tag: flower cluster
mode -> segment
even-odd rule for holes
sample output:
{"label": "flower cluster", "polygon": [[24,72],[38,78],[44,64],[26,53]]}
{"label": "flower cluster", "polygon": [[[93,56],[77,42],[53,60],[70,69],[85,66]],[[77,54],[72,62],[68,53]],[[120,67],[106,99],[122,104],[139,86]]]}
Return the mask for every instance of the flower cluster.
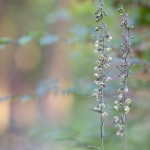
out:
{"label": "flower cluster", "polygon": [[121,9],[120,7],[119,12],[121,12],[120,17],[121,15],[121,25],[123,28],[122,36],[124,41],[122,45],[121,44],[121,48],[122,58],[123,62],[120,67],[117,67],[120,73],[118,76],[118,77],[120,81],[120,87],[117,92],[117,99],[115,102],[115,104],[114,109],[117,111],[121,110],[122,112],[122,113],[120,117],[116,116],[113,118],[115,119],[114,123],[116,123],[116,128],[117,126],[118,130],[116,133],[116,135],[125,136],[126,132],[126,115],[130,110],[131,104],[132,106],[132,101],[128,95],[129,90],[129,86],[127,86],[127,79],[128,77],[131,73],[130,68],[132,65],[133,64],[129,62],[131,62],[132,54],[133,51],[131,47],[130,39],[134,39],[133,38],[130,34],[130,29],[134,28],[132,27],[134,26],[129,26],[128,16],[129,18],[129,16],[122,7]]}
{"label": "flower cluster", "polygon": [[[108,81],[111,80],[111,77],[107,76],[110,67],[109,63],[112,61],[112,57],[109,57],[108,54],[112,49],[108,46],[106,45],[106,41],[110,41],[112,38],[107,30],[107,26],[106,23],[103,22],[104,17],[107,16],[107,15],[103,9],[104,4],[103,0],[100,0],[100,5],[98,9],[95,13],[95,18],[97,23],[99,23],[97,27],[95,29],[96,34],[97,32],[95,44],[95,48],[94,52],[97,56],[97,60],[95,61],[96,65],[94,68],[95,72],[94,77],[95,75],[95,79],[96,78],[94,82],[97,86],[97,89],[94,89],[94,92],[92,96],[94,96],[98,102],[98,106],[95,107],[94,110],[99,110],[99,112],[101,115],[102,116],[107,116],[108,114],[102,110],[105,108],[105,102],[103,97],[105,88],[106,88],[107,84]],[[107,69],[107,73],[106,71]]]}

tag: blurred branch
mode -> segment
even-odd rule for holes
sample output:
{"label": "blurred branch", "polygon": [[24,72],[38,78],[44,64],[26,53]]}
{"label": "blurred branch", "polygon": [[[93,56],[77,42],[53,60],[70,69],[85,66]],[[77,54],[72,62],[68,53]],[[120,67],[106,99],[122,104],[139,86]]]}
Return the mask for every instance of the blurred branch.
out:
{"label": "blurred branch", "polygon": [[13,39],[9,37],[0,38],[0,49],[6,48],[5,47],[6,45],[13,44],[18,44],[19,46],[23,46],[37,39],[38,37],[39,39],[39,41],[38,41],[41,46],[43,46],[55,43],[56,42],[60,39],[61,39],[61,36],[55,35],[54,35],[40,31],[31,31],[26,34],[17,39]]}
{"label": "blurred branch", "polygon": [[120,0],[114,0],[113,5],[116,6],[120,5],[120,2],[122,4],[123,3],[127,5],[131,5],[131,3],[136,5],[142,7],[149,9],[150,9],[150,2],[146,2],[139,0],[134,1],[136,0],[124,0],[126,1],[122,0],[124,1]]}

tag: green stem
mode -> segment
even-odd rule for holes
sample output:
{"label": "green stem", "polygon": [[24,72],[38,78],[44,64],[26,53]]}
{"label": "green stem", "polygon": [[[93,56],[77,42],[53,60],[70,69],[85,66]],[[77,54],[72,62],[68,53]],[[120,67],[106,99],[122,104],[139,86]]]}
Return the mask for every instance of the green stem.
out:
{"label": "green stem", "polygon": [[104,120],[102,115],[99,117],[101,118],[100,121],[101,127],[100,125],[101,131],[101,150],[104,150]]}
{"label": "green stem", "polygon": [[124,129],[124,150],[126,150],[126,126]]}
{"label": "green stem", "polygon": [[126,150],[126,115],[124,111],[124,117],[123,115],[124,121],[124,128],[123,126],[124,130],[123,132],[124,140],[124,150]]}

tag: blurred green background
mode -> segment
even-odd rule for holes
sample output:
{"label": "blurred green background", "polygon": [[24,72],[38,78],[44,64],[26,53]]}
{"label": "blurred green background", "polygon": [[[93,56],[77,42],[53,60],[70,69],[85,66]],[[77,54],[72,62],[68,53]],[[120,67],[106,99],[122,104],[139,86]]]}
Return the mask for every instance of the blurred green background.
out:
{"label": "blurred green background", "polygon": [[[99,146],[100,142],[99,120],[99,116],[88,109],[93,107],[98,103],[90,96],[94,88],[93,80],[94,68],[96,57],[94,53],[94,29],[96,25],[94,17],[94,14],[98,6],[98,0],[38,0],[34,1],[28,0],[0,0],[0,98],[0,150],[86,150],[88,145],[92,145]],[[127,150],[150,150],[150,4],[149,0],[105,0],[105,10],[108,15],[105,19],[110,33],[114,40],[109,43],[113,50],[111,54],[113,61],[111,65],[113,70],[110,73],[113,79],[110,83],[105,95],[105,98],[110,107],[114,104],[115,97],[114,97],[119,85],[117,78],[117,72],[116,65],[120,64],[120,46],[122,42],[121,37],[120,19],[119,17],[118,8],[123,5],[130,15],[130,24],[136,27],[131,31],[134,38],[132,41],[134,53],[133,60],[132,74],[128,81],[130,87],[130,94],[134,102],[131,110],[128,115],[127,138]],[[115,135],[116,130],[111,123],[116,112],[111,108],[106,108],[109,115],[105,122],[105,138],[104,142],[106,150],[120,150],[123,146],[123,139]]]}

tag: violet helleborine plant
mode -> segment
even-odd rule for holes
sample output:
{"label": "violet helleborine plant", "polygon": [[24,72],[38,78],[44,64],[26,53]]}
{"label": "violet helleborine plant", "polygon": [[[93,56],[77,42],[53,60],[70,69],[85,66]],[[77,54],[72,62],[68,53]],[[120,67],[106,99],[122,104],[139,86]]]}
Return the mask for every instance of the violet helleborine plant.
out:
{"label": "violet helleborine plant", "polygon": [[108,84],[108,81],[112,79],[108,75],[109,70],[110,66],[109,64],[113,58],[108,55],[109,53],[112,49],[108,46],[107,42],[109,42],[112,38],[107,30],[107,26],[105,22],[104,21],[104,17],[107,16],[105,11],[103,10],[104,2],[103,0],[99,0],[100,5],[98,9],[95,13],[96,24],[97,22],[98,24],[96,28],[95,29],[96,34],[97,32],[95,44],[95,48],[94,52],[97,56],[96,65],[94,68],[95,72],[94,76],[96,78],[94,82],[97,86],[96,90],[95,88],[92,96],[96,97],[95,98],[97,102],[98,100],[98,105],[92,109],[91,110],[99,113],[100,115],[100,136],[101,134],[100,142],[101,148],[100,148],[93,146],[88,146],[99,150],[104,150],[104,118],[108,115],[106,111],[105,113],[105,105],[106,105],[104,97],[104,93]]}
{"label": "violet helleborine plant", "polygon": [[130,33],[130,29],[131,29],[134,27],[129,25],[129,16],[127,12],[122,8],[119,9],[119,10],[121,18],[121,25],[123,29],[122,36],[123,40],[123,44],[121,46],[121,50],[123,63],[122,63],[119,68],[117,65],[117,67],[120,73],[118,76],[118,77],[120,80],[120,87],[117,92],[117,100],[115,101],[115,105],[114,107],[116,111],[120,111],[123,113],[119,116],[114,116],[115,121],[113,122],[117,124],[114,126],[118,128],[118,130],[116,133],[116,135],[125,137],[124,138],[124,150],[126,150],[126,131],[127,121],[126,116],[127,114],[130,110],[130,108],[133,102],[132,101],[128,95],[129,89],[130,88],[127,84],[127,80],[129,76],[131,73],[130,68],[132,65],[131,60],[133,51],[131,47],[131,44],[130,39],[134,39],[133,38]]}

